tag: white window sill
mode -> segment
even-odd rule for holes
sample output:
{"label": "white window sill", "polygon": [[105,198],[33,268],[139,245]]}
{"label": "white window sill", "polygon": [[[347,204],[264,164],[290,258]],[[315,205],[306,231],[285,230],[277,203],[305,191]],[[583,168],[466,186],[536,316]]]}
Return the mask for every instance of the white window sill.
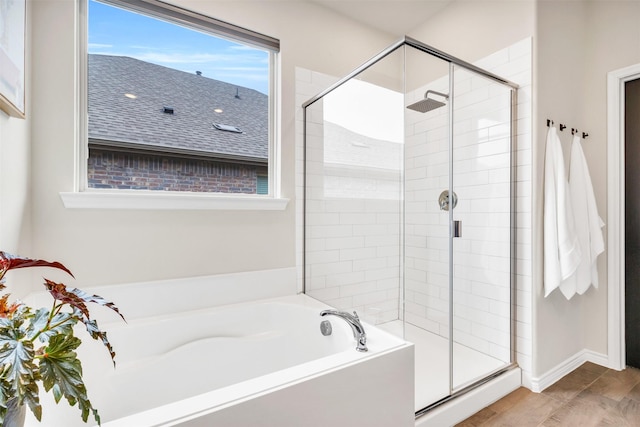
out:
{"label": "white window sill", "polygon": [[139,192],[119,191],[60,192],[60,196],[65,207],[69,209],[113,209],[136,210],[256,210],[260,211],[269,210],[285,210],[289,199],[283,198],[273,198],[265,196],[243,195],[235,195],[231,196],[214,194],[173,193]]}

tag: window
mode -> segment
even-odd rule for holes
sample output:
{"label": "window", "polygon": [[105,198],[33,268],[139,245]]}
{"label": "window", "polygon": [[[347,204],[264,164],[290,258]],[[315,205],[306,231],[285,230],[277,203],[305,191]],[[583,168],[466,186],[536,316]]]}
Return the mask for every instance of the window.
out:
{"label": "window", "polygon": [[268,194],[268,177],[265,175],[258,175],[257,178],[257,194]]}
{"label": "window", "polygon": [[84,148],[87,161],[81,168],[85,190],[105,190],[253,194],[272,194],[274,189],[275,99],[275,57],[280,46],[277,40],[154,0],[87,0],[88,27],[87,60],[87,144]]}

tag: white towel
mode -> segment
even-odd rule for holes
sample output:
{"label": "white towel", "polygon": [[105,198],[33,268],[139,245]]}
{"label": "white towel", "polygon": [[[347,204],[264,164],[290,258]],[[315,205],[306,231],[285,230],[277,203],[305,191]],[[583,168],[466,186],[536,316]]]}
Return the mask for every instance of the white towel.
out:
{"label": "white towel", "polygon": [[561,144],[555,127],[551,126],[548,132],[546,144],[544,180],[544,292],[546,298],[554,290],[560,286],[561,282],[571,277],[576,270],[581,259],[580,249],[577,236],[573,226],[573,212],[571,206],[570,192],[566,176]]}
{"label": "white towel", "polygon": [[596,289],[598,285],[597,256],[605,250],[602,228],[604,224],[598,213],[595,197],[586,159],[578,136],[574,135],[571,150],[569,184],[576,231],[582,256],[581,261],[571,279],[562,283],[560,287],[563,292],[583,294],[592,284]]}

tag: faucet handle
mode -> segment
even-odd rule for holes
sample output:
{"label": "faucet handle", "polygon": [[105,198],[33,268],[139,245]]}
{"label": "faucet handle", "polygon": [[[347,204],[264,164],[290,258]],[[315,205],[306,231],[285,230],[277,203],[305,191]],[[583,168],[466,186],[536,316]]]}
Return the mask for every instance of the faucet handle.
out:
{"label": "faucet handle", "polygon": [[355,310],[354,309],[353,314],[356,320],[359,320],[359,316],[357,314]]}

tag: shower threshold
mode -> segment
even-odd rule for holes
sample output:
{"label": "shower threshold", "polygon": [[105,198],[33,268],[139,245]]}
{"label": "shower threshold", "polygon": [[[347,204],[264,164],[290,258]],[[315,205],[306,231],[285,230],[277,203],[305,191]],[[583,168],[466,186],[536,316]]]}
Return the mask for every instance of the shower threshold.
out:
{"label": "shower threshold", "polygon": [[[450,395],[449,380],[449,343],[448,339],[406,322],[404,339],[415,344],[415,413],[421,412],[425,408],[433,407],[435,403],[445,400]],[[453,361],[454,365],[453,380],[455,389],[461,389],[468,385],[472,384],[505,367],[505,362],[460,344],[454,343],[453,352]],[[402,321],[398,320],[379,325],[380,328],[398,336],[402,337]]]}

